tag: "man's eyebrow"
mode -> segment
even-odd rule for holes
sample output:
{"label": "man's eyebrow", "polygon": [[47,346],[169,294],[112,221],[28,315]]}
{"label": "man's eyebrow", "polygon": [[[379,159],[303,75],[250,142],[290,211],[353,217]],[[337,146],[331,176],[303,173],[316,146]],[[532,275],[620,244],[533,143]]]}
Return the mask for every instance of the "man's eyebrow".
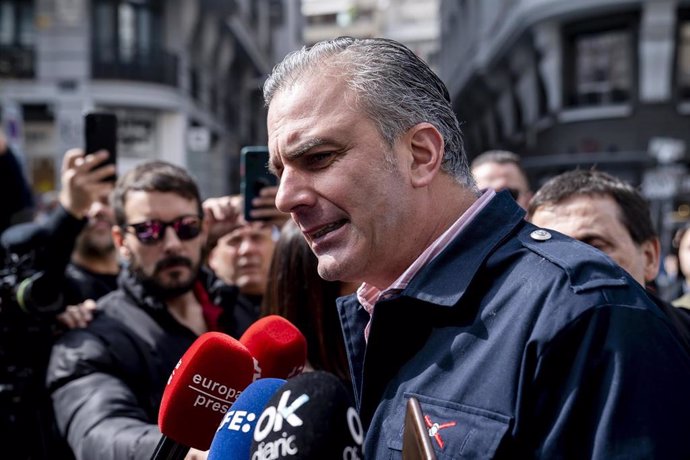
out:
{"label": "man's eyebrow", "polygon": [[288,160],[293,160],[298,158],[306,153],[312,149],[321,145],[328,143],[327,139],[321,138],[313,138],[304,142],[284,155]]}
{"label": "man's eyebrow", "polygon": [[[328,139],[322,138],[313,138],[306,141],[299,145],[295,148],[284,154],[283,157],[289,161],[298,159],[303,155],[312,149],[319,146],[329,143]],[[275,175],[277,175],[278,167],[276,167],[277,162],[273,159],[269,159],[268,165],[268,170]]]}

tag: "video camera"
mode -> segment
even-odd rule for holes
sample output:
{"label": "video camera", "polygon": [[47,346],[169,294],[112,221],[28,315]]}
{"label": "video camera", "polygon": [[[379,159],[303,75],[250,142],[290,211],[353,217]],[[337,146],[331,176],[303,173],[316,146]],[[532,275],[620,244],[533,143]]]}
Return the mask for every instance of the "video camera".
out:
{"label": "video camera", "polygon": [[43,271],[37,271],[34,266],[34,259],[33,254],[27,254],[20,256],[12,254],[5,259],[5,264],[0,271],[0,322],[5,315],[17,314],[16,309],[35,318],[52,318],[57,314],[64,310],[63,297],[61,292],[54,287],[58,283]]}
{"label": "video camera", "polygon": [[[52,419],[49,400],[44,389],[45,374],[52,344],[58,330],[55,318],[65,308],[62,292],[62,274],[50,275],[45,269],[45,245],[35,244],[40,237],[41,228],[28,226],[22,229],[22,244],[14,244],[11,237],[6,239],[7,232],[3,233],[0,248],[0,259],[3,263],[0,269],[0,442],[17,458],[46,458],[47,446],[52,427]],[[25,233],[32,230],[35,234]]]}

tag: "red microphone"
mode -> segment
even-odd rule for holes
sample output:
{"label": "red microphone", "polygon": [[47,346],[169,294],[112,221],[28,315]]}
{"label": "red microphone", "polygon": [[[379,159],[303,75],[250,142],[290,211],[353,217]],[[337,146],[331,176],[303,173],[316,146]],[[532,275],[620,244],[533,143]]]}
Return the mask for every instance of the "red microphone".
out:
{"label": "red microphone", "polygon": [[242,391],[252,382],[254,370],[254,360],[245,346],[230,336],[217,332],[209,332],[201,335],[184,354],[171,374],[162,398],[158,420],[158,425],[163,435],[151,459],[162,460],[183,459],[190,448],[208,450],[216,431],[224,415]]}
{"label": "red microphone", "polygon": [[296,326],[283,317],[276,315],[271,315],[262,318],[252,324],[240,338],[240,342],[245,345],[255,359],[256,371],[254,380],[267,377],[285,379],[295,376],[302,372],[307,358],[307,348],[306,339]]}

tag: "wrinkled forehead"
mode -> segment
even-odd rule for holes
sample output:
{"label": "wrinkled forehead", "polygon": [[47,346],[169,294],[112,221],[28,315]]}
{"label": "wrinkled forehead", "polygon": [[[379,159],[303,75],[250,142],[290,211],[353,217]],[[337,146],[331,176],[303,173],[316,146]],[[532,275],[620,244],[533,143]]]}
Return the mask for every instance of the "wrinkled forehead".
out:
{"label": "wrinkled forehead", "polygon": [[479,187],[507,187],[519,189],[527,189],[528,185],[526,178],[518,166],[513,163],[507,163],[489,162],[480,165],[474,168],[473,173]]}
{"label": "wrinkled forehead", "polygon": [[277,170],[283,160],[299,156],[321,140],[332,137],[335,131],[342,130],[347,123],[364,116],[359,108],[356,93],[348,87],[337,75],[331,76],[327,72],[307,76],[300,81],[279,90],[274,97],[268,109],[267,125],[268,131],[268,142],[270,153],[270,165],[272,170]]}

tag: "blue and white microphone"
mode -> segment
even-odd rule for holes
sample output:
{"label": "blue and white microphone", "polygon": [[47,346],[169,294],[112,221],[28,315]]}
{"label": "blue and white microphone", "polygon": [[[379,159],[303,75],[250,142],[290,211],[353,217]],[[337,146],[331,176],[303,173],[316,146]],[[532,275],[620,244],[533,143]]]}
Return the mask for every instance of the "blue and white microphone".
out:
{"label": "blue and white microphone", "polygon": [[274,394],[280,390],[287,381],[276,378],[264,378],[258,380],[246,387],[232,406],[226,413],[213,438],[209,452],[208,460],[248,460],[255,427],[259,417]]}

